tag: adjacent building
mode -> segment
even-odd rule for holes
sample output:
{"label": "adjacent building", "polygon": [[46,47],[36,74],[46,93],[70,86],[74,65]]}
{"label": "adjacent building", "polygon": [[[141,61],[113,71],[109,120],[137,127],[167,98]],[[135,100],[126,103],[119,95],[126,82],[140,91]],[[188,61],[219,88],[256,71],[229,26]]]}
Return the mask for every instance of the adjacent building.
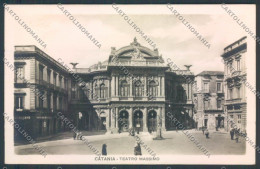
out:
{"label": "adjacent building", "polygon": [[224,72],[220,71],[204,71],[195,76],[196,86],[194,89],[194,94],[195,114],[196,128],[200,130],[203,126],[210,130],[224,130],[226,127],[226,117],[224,113],[224,90],[223,88]]}
{"label": "adjacent building", "polygon": [[221,56],[225,64],[224,73],[224,92],[226,93],[225,98],[225,110],[228,118],[227,122],[228,130],[232,127],[240,128],[244,132],[246,132],[247,107],[246,100],[246,87],[244,81],[246,80],[247,76],[246,60],[247,44],[247,37],[243,37],[238,40],[224,48],[224,52]]}
{"label": "adjacent building", "polygon": [[[14,76],[14,116],[16,122],[20,124],[25,131],[31,136],[35,138],[48,136],[64,130],[65,126],[57,117],[57,112],[61,112],[64,114],[68,114],[68,106],[70,95],[70,85],[71,83],[69,74],[65,68],[59,63],[35,46],[15,46],[14,63],[16,70]],[[14,130],[15,138],[23,138],[17,130]]]}

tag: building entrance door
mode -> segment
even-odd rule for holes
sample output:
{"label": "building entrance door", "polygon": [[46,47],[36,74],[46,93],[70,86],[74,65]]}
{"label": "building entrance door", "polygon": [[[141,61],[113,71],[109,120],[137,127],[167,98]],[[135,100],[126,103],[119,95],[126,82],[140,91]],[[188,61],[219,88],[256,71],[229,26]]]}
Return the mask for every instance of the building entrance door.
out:
{"label": "building entrance door", "polygon": [[148,131],[151,132],[157,131],[157,113],[153,110],[149,112],[148,115]]}
{"label": "building entrance door", "polygon": [[134,125],[135,131],[143,131],[143,113],[139,110],[140,111],[136,111],[134,114]]}
{"label": "building entrance door", "polygon": [[129,115],[127,111],[121,111],[119,117],[118,121],[119,129],[121,132],[127,132],[129,127],[128,128],[129,123],[128,125],[129,120],[127,119],[129,119]]}
{"label": "building entrance door", "polygon": [[216,124],[218,125],[215,125],[219,128],[224,128],[224,117],[221,117],[221,115],[218,115],[218,117],[216,117]]}

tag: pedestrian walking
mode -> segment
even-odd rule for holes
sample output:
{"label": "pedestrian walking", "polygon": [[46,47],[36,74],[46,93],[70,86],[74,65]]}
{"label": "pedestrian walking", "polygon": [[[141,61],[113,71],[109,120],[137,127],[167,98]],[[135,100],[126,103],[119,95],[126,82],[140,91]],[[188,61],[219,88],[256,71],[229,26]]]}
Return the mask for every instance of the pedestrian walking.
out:
{"label": "pedestrian walking", "polygon": [[73,138],[75,141],[76,138],[76,134],[77,136],[76,132],[73,132]]}
{"label": "pedestrian walking", "polygon": [[236,129],[235,131],[235,135],[236,143],[238,143],[239,139],[239,133],[240,135],[239,131],[240,133],[240,129]]}
{"label": "pedestrian walking", "polygon": [[107,146],[108,145],[104,144],[102,146],[102,155],[105,156],[107,155]]}
{"label": "pedestrian walking", "polygon": [[234,128],[231,128],[230,132],[231,140],[235,139],[234,138]]}
{"label": "pedestrian walking", "polygon": [[205,128],[203,126],[202,128],[203,136],[204,134]]}
{"label": "pedestrian walking", "polygon": [[134,147],[134,155],[142,155],[141,150],[141,148],[140,143],[136,142],[136,145]]}
{"label": "pedestrian walking", "polygon": [[209,132],[207,128],[205,131],[206,138],[208,139],[209,137]]}

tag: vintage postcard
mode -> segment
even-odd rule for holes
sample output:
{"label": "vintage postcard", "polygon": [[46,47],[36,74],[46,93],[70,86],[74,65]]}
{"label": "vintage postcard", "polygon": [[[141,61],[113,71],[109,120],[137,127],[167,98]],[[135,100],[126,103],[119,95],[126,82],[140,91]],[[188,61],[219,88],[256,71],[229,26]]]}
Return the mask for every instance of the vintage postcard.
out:
{"label": "vintage postcard", "polygon": [[122,5],[118,4],[102,5],[68,5],[59,3],[52,5],[20,5],[4,4],[5,16],[5,54],[4,58],[5,80],[5,110],[3,115],[5,120],[5,163],[10,164],[156,164],[222,164],[223,166],[233,164],[255,164],[255,155],[260,149],[256,144],[256,99],[260,94],[255,88],[256,66],[256,44],[260,45],[260,38],[256,36],[256,26],[255,5],[235,5],[227,4],[203,5],[176,5],[172,4],[150,5]]}

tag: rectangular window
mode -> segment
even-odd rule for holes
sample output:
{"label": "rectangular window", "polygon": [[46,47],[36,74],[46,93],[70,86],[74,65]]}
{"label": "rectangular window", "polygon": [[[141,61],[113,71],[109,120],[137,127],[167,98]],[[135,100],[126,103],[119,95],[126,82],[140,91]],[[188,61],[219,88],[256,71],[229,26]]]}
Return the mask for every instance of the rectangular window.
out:
{"label": "rectangular window", "polygon": [[44,92],[39,92],[42,93],[38,96],[39,102],[39,108],[43,108],[43,98],[42,100],[41,96],[44,96]]}
{"label": "rectangular window", "polygon": [[238,123],[241,123],[241,115],[237,115]]}
{"label": "rectangular window", "polygon": [[233,119],[233,115],[230,115],[230,118]]}
{"label": "rectangular window", "polygon": [[237,62],[237,71],[240,71],[240,60],[235,61]]}
{"label": "rectangular window", "polygon": [[221,108],[221,100],[217,100],[217,108]]}
{"label": "rectangular window", "polygon": [[15,108],[18,109],[23,109],[24,107],[24,96],[18,95],[16,96],[15,97]]}
{"label": "rectangular window", "polygon": [[20,66],[16,66],[16,67],[15,82],[18,83],[23,83],[24,77],[24,67],[19,65]]}
{"label": "rectangular window", "polygon": [[41,65],[39,65],[39,80],[42,81],[43,79],[43,71],[44,67]]}
{"label": "rectangular window", "polygon": [[67,80],[68,79],[64,78],[64,89],[67,89]]}
{"label": "rectangular window", "polygon": [[54,73],[53,78],[53,83],[56,87],[57,85],[57,75],[58,74]]}
{"label": "rectangular window", "polygon": [[240,87],[238,87],[237,90],[237,98],[240,98]]}
{"label": "rectangular window", "polygon": [[47,109],[49,109],[50,111],[51,107],[51,96],[49,92],[47,95]]}
{"label": "rectangular window", "polygon": [[229,89],[229,98],[227,99],[232,99],[233,97],[233,93],[232,89]]}
{"label": "rectangular window", "polygon": [[209,84],[208,83],[204,83],[203,87],[204,91],[205,92],[209,92]]}
{"label": "rectangular window", "polygon": [[59,85],[58,83],[59,87],[63,88],[62,87],[62,78],[63,77],[59,76]]}
{"label": "rectangular window", "polygon": [[53,98],[53,110],[55,110],[56,112],[57,108],[57,95],[54,95]]}
{"label": "rectangular window", "polygon": [[217,83],[217,91],[220,92],[221,90],[221,83]]}
{"label": "rectangular window", "polygon": [[77,95],[77,90],[75,82],[72,82],[72,99],[76,99]]}
{"label": "rectangular window", "polygon": [[232,62],[229,62],[228,66],[229,68],[229,70],[228,74],[231,74],[233,71],[233,66]]}
{"label": "rectangular window", "polygon": [[51,71],[49,70],[47,70],[47,82],[50,83],[50,81]]}

